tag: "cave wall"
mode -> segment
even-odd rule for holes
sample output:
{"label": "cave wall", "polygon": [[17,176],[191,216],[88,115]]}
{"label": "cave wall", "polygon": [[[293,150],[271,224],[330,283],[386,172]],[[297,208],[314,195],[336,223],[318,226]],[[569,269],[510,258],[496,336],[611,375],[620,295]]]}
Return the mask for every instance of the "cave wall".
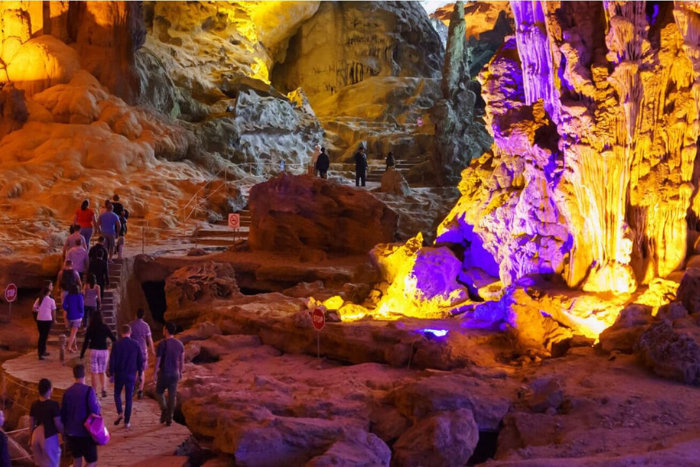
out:
{"label": "cave wall", "polygon": [[686,255],[687,212],[696,217],[698,112],[698,8],[695,2],[552,2],[511,2],[517,27],[515,37],[510,38],[481,75],[487,127],[495,139],[491,150],[465,171],[460,186],[462,198],[440,228],[440,239],[462,243],[472,228],[500,265],[500,278],[508,284],[529,273],[560,274],[570,286],[586,290],[628,292],[656,277],[664,277],[682,265]]}
{"label": "cave wall", "polygon": [[342,88],[356,84],[373,77],[416,77],[439,78],[443,49],[440,39],[420,5],[413,2],[356,2],[326,1],[321,3],[316,14],[302,25],[298,33],[290,39],[288,49],[283,61],[275,66],[271,76],[274,86],[285,93],[302,86],[312,106],[339,92]]}
{"label": "cave wall", "polygon": [[[133,103],[138,82],[133,69],[134,51],[142,45],[145,37],[145,30],[139,3],[115,1],[93,2],[43,1],[0,2],[0,83],[12,80],[17,88],[25,90],[30,95],[56,84],[68,82],[73,74],[69,71],[61,73],[54,69],[61,65],[61,59],[51,61],[42,57],[47,49],[57,50],[56,42],[67,44],[78,53],[82,65],[101,81],[111,92],[129,103]],[[46,36],[51,36],[59,41],[46,41]]]}

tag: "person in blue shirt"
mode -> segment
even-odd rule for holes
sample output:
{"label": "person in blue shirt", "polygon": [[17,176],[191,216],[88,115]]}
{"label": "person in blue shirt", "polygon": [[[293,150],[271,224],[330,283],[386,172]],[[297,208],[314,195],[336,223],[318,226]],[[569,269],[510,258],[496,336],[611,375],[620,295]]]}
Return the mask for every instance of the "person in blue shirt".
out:
{"label": "person in blue shirt", "polygon": [[114,208],[112,204],[106,205],[106,211],[100,215],[98,221],[101,232],[105,239],[105,247],[108,252],[108,258],[111,263],[116,244],[115,241],[117,235],[121,230],[121,225],[118,216],[113,211]]}
{"label": "person in blue shirt", "polygon": [[73,458],[75,467],[81,467],[84,458],[87,467],[97,466],[97,446],[84,425],[87,418],[90,414],[100,415],[101,409],[95,391],[89,386],[85,384],[85,368],[81,363],[73,367],[74,384],[66,390],[63,396],[61,406],[61,421],[64,427],[66,445]]}
{"label": "person in blue shirt", "polygon": [[[122,338],[114,344],[109,360],[109,371],[114,383],[114,398],[118,416],[114,423],[115,427],[124,419],[126,428],[130,429],[130,420],[132,409],[132,403],[135,384],[135,377],[138,372],[139,381],[143,376],[143,355],[140,344],[131,338],[131,328],[127,323],[121,328]],[[126,407],[123,413],[121,395],[123,389],[125,392],[125,399]]]}
{"label": "person in blue shirt", "polygon": [[78,352],[76,336],[84,315],[84,299],[78,284],[73,284],[64,299],[62,307],[66,313],[66,318],[67,326],[70,331],[70,335],[66,347],[69,352]]}

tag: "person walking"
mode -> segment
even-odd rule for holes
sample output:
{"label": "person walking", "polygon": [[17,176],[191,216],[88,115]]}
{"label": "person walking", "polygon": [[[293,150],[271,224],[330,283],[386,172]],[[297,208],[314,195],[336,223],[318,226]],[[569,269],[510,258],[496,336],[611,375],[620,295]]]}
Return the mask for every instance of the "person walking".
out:
{"label": "person walking", "polygon": [[64,435],[64,429],[61,419],[60,407],[57,401],[51,401],[52,385],[50,380],[43,378],[38,384],[39,399],[32,404],[30,410],[30,440],[35,464],[40,467],[60,467],[61,449],[57,433]]}
{"label": "person walking", "polygon": [[76,241],[80,241],[85,247],[85,241],[84,237],[80,233],[80,227],[76,225],[71,225],[69,228],[69,235],[64,243],[62,253],[62,257],[65,259],[67,253],[72,247],[76,245]]}
{"label": "person walking", "polygon": [[107,255],[106,250],[97,250],[95,258],[90,259],[88,271],[88,276],[94,276],[96,283],[100,288],[100,297],[103,298],[105,290],[106,290],[109,284],[109,267],[106,259]]}
{"label": "person walking", "polygon": [[88,257],[88,253],[87,249],[83,246],[83,242],[76,240],[75,246],[70,249],[66,255],[66,260],[70,260],[72,264],[74,270],[80,275],[81,279],[83,279],[88,270],[89,262]]}
{"label": "person walking", "polygon": [[82,321],[84,313],[84,299],[78,284],[74,284],[65,297],[62,304],[62,307],[66,313],[66,325],[70,332],[69,338],[66,346],[69,352],[74,353],[78,351],[76,339],[77,333]]}
{"label": "person walking", "polygon": [[329,169],[330,165],[330,160],[325,148],[326,147],[322,147],[321,152],[318,157],[316,163],[316,171],[322,179],[327,179],[327,173]]}
{"label": "person walking", "polygon": [[111,262],[115,247],[115,240],[117,235],[121,228],[118,216],[113,211],[113,205],[110,203],[106,208],[106,212],[100,215],[99,220],[100,230],[105,239],[105,246],[108,252],[108,261]]}
{"label": "person walking", "polygon": [[46,345],[52,324],[56,321],[56,305],[55,300],[50,296],[53,289],[53,283],[49,281],[47,286],[43,288],[33,307],[36,313],[36,320],[39,336],[37,347],[39,360],[44,360],[44,357],[49,355],[46,350]]}
{"label": "person walking", "polygon": [[365,150],[364,146],[361,145],[358,150],[354,157],[356,166],[356,186],[365,186],[366,181],[367,167],[367,159]]}
{"label": "person walking", "polygon": [[386,170],[389,170],[390,168],[394,168],[396,162],[394,157],[393,152],[389,152],[386,159]]}
{"label": "person walking", "polygon": [[86,248],[89,247],[91,238],[95,227],[96,227],[96,217],[94,211],[89,208],[89,200],[84,200],[79,208],[74,215],[73,224],[80,227],[79,233],[84,239]]}
{"label": "person walking", "polygon": [[113,211],[115,215],[120,216],[123,214],[124,210],[125,210],[123,205],[120,201],[120,198],[118,194],[114,194],[111,203],[113,207]]}
{"label": "person walking", "polygon": [[[154,381],[156,384],[156,392],[161,409],[161,417],[160,422],[170,426],[172,423],[176,402],[177,388],[178,383],[181,378],[184,367],[184,347],[182,343],[174,337],[176,330],[174,323],[169,322],[164,325],[163,332],[165,338],[160,342],[156,351],[156,361],[154,369]],[[165,396],[166,389],[168,392],[167,403]]]}
{"label": "person walking", "polygon": [[[131,338],[139,344],[142,353],[143,361],[143,372],[148,368],[148,349],[152,350],[151,353],[155,358],[156,354],[150,326],[144,321],[145,313],[144,308],[139,308],[136,313],[137,319],[130,323],[131,331]],[[143,397],[143,393],[145,382],[145,378],[141,378],[139,381],[139,387],[137,397],[140,401]]]}
{"label": "person walking", "polygon": [[86,333],[80,356],[82,361],[87,350],[90,349],[90,362],[91,384],[93,388],[97,391],[98,378],[101,388],[101,394],[103,398],[107,396],[106,388],[107,384],[106,371],[109,355],[107,340],[110,339],[113,344],[116,340],[110,328],[104,323],[102,313],[99,311],[94,312]]}
{"label": "person walking", "polygon": [[98,238],[97,243],[90,248],[88,254],[89,260],[94,260],[97,256],[97,252],[101,250],[103,253],[103,258],[107,258],[108,253],[106,247],[104,246],[105,240],[104,236],[100,235]]}
{"label": "person walking", "polygon": [[72,261],[68,259],[64,262],[64,267],[59,273],[57,277],[57,283],[59,284],[61,291],[61,305],[65,297],[72,288],[76,283],[82,289],[82,283],[79,274],[73,268]]}
{"label": "person walking", "polygon": [[[129,430],[132,408],[132,403],[135,384],[137,375],[139,380],[143,379],[144,366],[142,352],[139,344],[131,338],[132,331],[130,325],[124,324],[121,330],[122,337],[113,347],[109,360],[109,372],[114,384],[114,398],[118,417],[114,422],[115,426],[120,424],[123,418],[125,426]],[[125,411],[122,410],[122,405],[121,394],[123,389],[125,393]]]}
{"label": "person walking", "polygon": [[61,421],[64,427],[66,445],[72,456],[74,467],[82,467],[83,458],[87,467],[97,466],[97,446],[84,424],[90,414],[100,415],[101,408],[94,390],[85,384],[85,368],[81,363],[73,367],[74,384],[66,390],[63,396],[61,406]]}
{"label": "person walking", "polygon": [[125,243],[125,236],[127,232],[127,223],[128,211],[124,208],[119,216],[120,228],[116,241],[115,252],[119,261],[123,259],[123,251]]}
{"label": "person walking", "polygon": [[87,281],[82,290],[84,299],[84,310],[85,310],[83,318],[82,327],[87,327],[93,314],[101,309],[101,288],[96,282],[96,278],[94,274],[88,274]]}

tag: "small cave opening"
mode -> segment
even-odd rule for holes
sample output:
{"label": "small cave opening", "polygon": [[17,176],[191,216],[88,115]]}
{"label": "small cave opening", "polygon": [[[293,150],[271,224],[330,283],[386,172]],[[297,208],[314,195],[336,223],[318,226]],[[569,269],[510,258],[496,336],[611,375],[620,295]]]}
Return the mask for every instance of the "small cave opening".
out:
{"label": "small cave opening", "polygon": [[160,323],[164,323],[165,321],[164,315],[167,309],[167,306],[165,290],[165,281],[147,281],[140,283],[145,296],[152,318]]}
{"label": "small cave opening", "polygon": [[479,437],[477,445],[472,455],[468,461],[467,466],[479,465],[495,458],[498,445],[499,430],[489,430],[487,431],[479,431]]}
{"label": "small cave opening", "polygon": [[252,288],[248,287],[240,287],[239,290],[241,294],[248,296],[258,295],[261,294],[270,293],[270,290]]}

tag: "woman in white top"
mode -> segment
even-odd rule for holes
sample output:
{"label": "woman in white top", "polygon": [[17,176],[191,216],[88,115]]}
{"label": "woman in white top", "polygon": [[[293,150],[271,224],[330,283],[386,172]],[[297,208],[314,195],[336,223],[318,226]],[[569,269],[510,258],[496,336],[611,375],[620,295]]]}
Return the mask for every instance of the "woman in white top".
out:
{"label": "woman in white top", "polygon": [[56,318],[56,307],[55,300],[50,296],[53,289],[53,283],[49,281],[42,290],[34,305],[33,309],[36,314],[35,316],[39,333],[38,348],[38,360],[44,360],[44,356],[50,355],[46,351],[46,345],[52,324]]}

